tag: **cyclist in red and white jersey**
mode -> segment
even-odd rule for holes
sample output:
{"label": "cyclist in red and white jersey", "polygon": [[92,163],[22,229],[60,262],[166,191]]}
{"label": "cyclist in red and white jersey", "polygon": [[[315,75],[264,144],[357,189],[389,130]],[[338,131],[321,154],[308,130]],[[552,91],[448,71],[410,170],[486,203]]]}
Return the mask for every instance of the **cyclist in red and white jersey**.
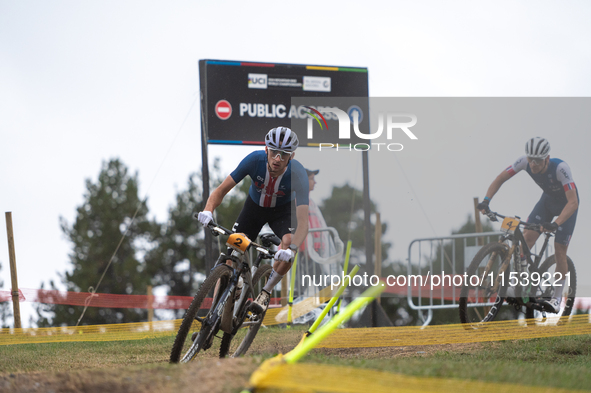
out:
{"label": "cyclist in red and white jersey", "polygon": [[[541,224],[545,231],[556,232],[555,241],[556,273],[560,273],[563,278],[568,271],[567,258],[567,251],[575,226],[579,203],[578,191],[575,185],[570,168],[566,162],[556,158],[549,158],[550,144],[545,138],[536,137],[526,141],[526,155],[517,159],[515,163],[499,174],[490,186],[483,201],[477,207],[484,213],[490,212],[489,205],[490,201],[504,183],[520,171],[526,171],[531,177],[543,190],[543,194],[528,218],[529,223]],[[552,299],[544,299],[543,302],[558,312],[562,298],[562,290],[556,290]],[[533,247],[540,234],[535,231],[525,229],[523,234],[529,249]],[[557,283],[556,287],[562,289],[565,283],[565,278]]]}
{"label": "cyclist in red and white jersey", "polygon": [[[246,234],[248,238],[255,240],[264,224],[268,223],[272,230],[281,240],[280,250],[275,253],[273,269],[266,284],[251,306],[252,311],[261,314],[268,307],[271,289],[279,283],[285,274],[289,271],[298,248],[304,241],[308,232],[308,178],[304,167],[294,158],[299,142],[296,134],[287,127],[277,127],[270,130],[265,137],[265,151],[256,151],[245,157],[235,170],[212,192],[203,211],[199,213],[198,219],[205,227],[212,220],[213,212],[221,203],[226,194],[248,175],[253,180],[243,208],[233,227],[233,231]],[[297,223],[293,237],[291,232],[292,222],[292,212],[294,205]]]}

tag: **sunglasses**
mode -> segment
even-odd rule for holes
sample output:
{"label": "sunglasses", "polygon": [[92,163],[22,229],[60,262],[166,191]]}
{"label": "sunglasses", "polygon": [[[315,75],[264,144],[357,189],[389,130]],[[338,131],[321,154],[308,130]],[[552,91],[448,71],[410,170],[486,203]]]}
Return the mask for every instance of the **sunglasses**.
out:
{"label": "sunglasses", "polygon": [[275,159],[279,157],[280,161],[284,161],[291,156],[292,153],[279,150],[272,149],[268,149],[268,150],[271,155],[271,159]]}
{"label": "sunglasses", "polygon": [[534,165],[539,166],[543,164],[545,160],[546,159],[532,158],[527,158],[529,163]]}

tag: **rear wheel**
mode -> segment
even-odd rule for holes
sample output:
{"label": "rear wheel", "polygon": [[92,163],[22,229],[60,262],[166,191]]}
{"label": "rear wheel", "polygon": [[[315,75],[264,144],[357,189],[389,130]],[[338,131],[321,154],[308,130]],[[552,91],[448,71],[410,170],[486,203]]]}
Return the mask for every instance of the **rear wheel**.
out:
{"label": "rear wheel", "polygon": [[[205,323],[202,324],[197,321],[197,315],[207,296],[214,288],[218,281],[221,283],[217,292],[218,298],[224,291],[229,282],[232,272],[226,265],[219,265],[214,268],[210,274],[201,285],[184,317],[174,342],[170,357],[170,363],[176,363],[181,362],[185,363],[190,361],[196,356],[199,351],[208,349],[219,326],[219,317],[213,319],[207,322],[217,303],[217,298],[213,301],[206,316],[199,319]],[[197,331],[188,340],[189,333],[193,328]]]}
{"label": "rear wheel", "polygon": [[507,245],[503,243],[489,243],[480,249],[468,267],[466,280],[460,294],[459,309],[460,319],[462,323],[469,324],[474,327],[482,322],[492,321],[497,315],[503,303],[502,289],[501,286],[495,283],[500,268],[508,253]]}
{"label": "rear wheel", "polygon": [[[228,333],[224,333],[220,350],[220,357],[224,357],[233,350],[232,357],[237,357],[245,354],[252,343],[262,324],[266,312],[256,319],[251,320],[252,315],[250,312],[246,312],[245,318],[242,325],[247,325],[246,329],[246,334],[235,350],[231,346],[233,335]],[[257,270],[252,281],[255,290],[249,288],[249,293],[246,294],[247,298],[255,298],[265,285],[271,273],[272,269],[271,265],[261,265]],[[247,307],[251,302],[247,302],[243,307]]]}

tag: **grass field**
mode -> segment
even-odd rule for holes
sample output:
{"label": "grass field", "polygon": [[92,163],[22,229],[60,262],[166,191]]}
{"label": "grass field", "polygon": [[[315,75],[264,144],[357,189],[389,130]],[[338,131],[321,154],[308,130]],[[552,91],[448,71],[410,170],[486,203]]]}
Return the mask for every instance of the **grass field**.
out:
{"label": "grass field", "polygon": [[[249,376],[262,361],[279,353],[286,353],[298,343],[304,330],[300,328],[286,329],[270,328],[261,330],[248,355],[240,359],[217,359],[217,347],[199,355],[195,361],[187,365],[168,365],[168,358],[174,337],[129,341],[10,345],[0,347],[0,391],[13,392],[53,391],[58,392],[182,392],[186,391],[235,392],[247,385]],[[469,379],[571,389],[591,390],[591,335],[473,344],[461,344],[434,346],[345,349],[316,349],[302,360],[308,362],[372,369],[415,376]]]}

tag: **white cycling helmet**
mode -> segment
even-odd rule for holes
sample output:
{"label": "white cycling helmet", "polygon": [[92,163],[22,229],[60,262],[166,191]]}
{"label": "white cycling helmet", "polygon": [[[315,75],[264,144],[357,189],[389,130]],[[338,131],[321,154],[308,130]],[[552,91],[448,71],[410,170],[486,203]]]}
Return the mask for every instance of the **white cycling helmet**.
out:
{"label": "white cycling helmet", "polygon": [[290,153],[295,151],[299,145],[298,137],[292,130],[286,127],[277,127],[270,130],[267,134],[265,138],[265,143],[268,148],[272,149],[279,150]]}
{"label": "white cycling helmet", "polygon": [[550,145],[548,141],[544,138],[538,137],[534,137],[526,142],[525,150],[527,157],[537,159],[545,159],[549,155],[550,149]]}

